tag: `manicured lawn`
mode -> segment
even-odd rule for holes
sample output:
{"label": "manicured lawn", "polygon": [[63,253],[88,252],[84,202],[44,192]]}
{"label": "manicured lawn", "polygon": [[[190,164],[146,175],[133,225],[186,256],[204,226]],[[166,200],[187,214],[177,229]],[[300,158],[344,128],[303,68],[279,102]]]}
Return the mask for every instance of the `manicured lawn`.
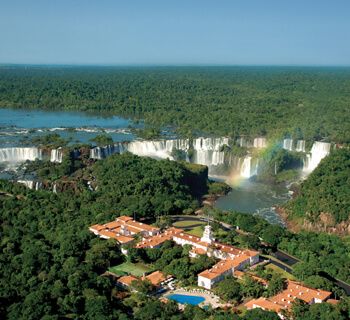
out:
{"label": "manicured lawn", "polygon": [[281,276],[290,280],[295,280],[295,277],[284,270],[277,266],[272,264],[269,264],[264,267],[267,269],[271,269],[276,272],[280,274]]}
{"label": "manicured lawn", "polygon": [[188,233],[195,236],[200,237],[202,237],[203,233],[203,228],[202,226],[198,226],[198,227],[193,228],[190,230],[186,230],[186,233]]}
{"label": "manicured lawn", "polygon": [[184,228],[191,227],[193,225],[203,225],[207,224],[203,221],[177,221],[173,223],[173,226],[179,228]]}
{"label": "manicured lawn", "polygon": [[109,268],[109,271],[119,275],[131,274],[135,276],[142,276],[144,273],[149,272],[152,270],[149,266],[139,263],[132,263],[126,262],[119,265],[115,266]]}

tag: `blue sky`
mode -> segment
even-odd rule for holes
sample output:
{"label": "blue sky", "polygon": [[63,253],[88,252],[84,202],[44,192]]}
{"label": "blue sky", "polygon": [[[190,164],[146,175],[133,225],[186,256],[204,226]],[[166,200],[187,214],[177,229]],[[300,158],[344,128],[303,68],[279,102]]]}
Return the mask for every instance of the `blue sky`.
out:
{"label": "blue sky", "polygon": [[0,0],[0,63],[67,64],[150,64],[170,65],[174,64],[289,65],[350,65],[350,0],[180,0],[123,0]]}

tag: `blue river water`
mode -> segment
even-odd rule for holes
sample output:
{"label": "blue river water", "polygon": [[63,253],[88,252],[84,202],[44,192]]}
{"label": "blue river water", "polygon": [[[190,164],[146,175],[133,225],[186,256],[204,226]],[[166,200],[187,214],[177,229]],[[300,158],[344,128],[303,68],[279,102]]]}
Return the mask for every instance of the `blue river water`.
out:
{"label": "blue river water", "polygon": [[105,132],[112,136],[114,141],[133,141],[135,138],[130,129],[143,126],[140,124],[134,124],[131,120],[115,116],[107,116],[78,112],[54,111],[47,111],[0,108],[0,147],[8,147],[21,145],[24,139],[29,136],[33,137],[43,135],[50,133],[56,133],[65,138],[69,138],[74,142],[89,143],[91,139],[97,135]]}

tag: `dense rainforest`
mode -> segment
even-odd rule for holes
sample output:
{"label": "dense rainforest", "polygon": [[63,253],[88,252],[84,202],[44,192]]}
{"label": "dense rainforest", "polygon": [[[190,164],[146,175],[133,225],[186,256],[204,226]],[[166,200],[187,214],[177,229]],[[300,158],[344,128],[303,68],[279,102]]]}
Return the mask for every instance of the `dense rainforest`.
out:
{"label": "dense rainforest", "polygon": [[181,135],[189,136],[201,133],[232,136],[245,135],[291,136],[311,140],[325,139],[340,143],[350,143],[350,119],[349,107],[350,95],[350,70],[346,68],[256,67],[85,67],[66,67],[2,66],[0,70],[0,107],[29,108],[76,110],[117,114],[137,119],[144,119],[150,127],[172,126]]}
{"label": "dense rainforest", "polygon": [[[107,222],[124,213],[132,214],[136,212],[138,218],[178,212],[197,204],[197,198],[201,192],[207,188],[207,168],[201,166],[188,169],[184,165],[169,161],[158,161],[147,158],[141,158],[128,154],[116,155],[97,163],[89,168],[96,177],[97,190],[92,191],[81,182],[83,187],[56,193],[43,190],[36,191],[30,190],[21,185],[0,180],[0,232],[1,236],[0,255],[0,318],[19,319],[55,319],[59,317],[93,319],[125,319],[130,318],[121,311],[113,283],[108,278],[100,276],[109,265],[122,261],[122,257],[114,241],[102,241],[89,233],[88,228],[91,224]],[[159,302],[151,300],[159,313]],[[174,312],[174,305],[170,305],[170,312]],[[65,166],[64,162],[56,167]],[[145,319],[141,316],[136,318]]]}
{"label": "dense rainforest", "polygon": [[[119,214],[117,201],[112,208],[95,206],[103,199],[95,199],[94,192],[87,189],[80,193],[74,193],[67,191],[57,193],[29,190],[23,186],[6,181],[0,181],[0,212],[1,216],[0,271],[0,315],[2,319],[134,319],[145,320],[162,319],[185,320],[195,319],[199,320],[210,319],[214,320],[237,319],[249,320],[264,319],[278,320],[278,316],[274,313],[261,310],[251,310],[240,316],[231,312],[187,306],[183,312],[179,311],[174,301],[163,305],[159,300],[143,294],[133,294],[125,300],[125,294],[117,288],[111,279],[102,275],[109,266],[125,261],[113,240],[106,241],[97,238],[88,231],[88,226],[103,219],[109,220]],[[252,246],[251,238],[255,232],[271,245],[292,246],[295,254],[314,257],[315,249],[323,257],[326,252],[331,255],[331,259],[301,265],[299,274],[312,286],[327,286],[326,289],[334,290],[329,284],[318,277],[316,273],[328,266],[327,271],[346,280],[348,276],[345,272],[349,262],[346,253],[346,243],[334,236],[320,236],[309,233],[307,237],[303,236],[293,235],[278,226],[272,226],[260,218],[245,214],[234,213],[228,214],[217,211],[215,217],[239,226],[251,234],[244,237],[248,247]],[[187,274],[189,282],[193,276],[189,271],[196,272],[213,263],[209,258],[190,262],[183,248],[166,244],[163,248],[147,250],[142,258],[156,260],[156,267],[175,274],[180,278]],[[294,314],[296,319],[331,319],[318,316],[325,312],[334,319],[346,319],[350,309],[348,299],[344,298],[339,305],[320,304],[315,307],[304,306]],[[217,290],[217,294],[229,295],[228,298],[239,298],[234,290],[239,286],[235,281],[228,283],[224,282]],[[242,284],[242,296],[251,296],[253,290],[262,290],[258,285]],[[243,236],[237,235],[234,230],[225,236],[233,240]],[[137,185],[137,178],[128,182],[131,189]],[[116,163],[131,160],[123,158],[113,158]],[[139,175],[150,170],[144,167],[138,170]],[[152,160],[156,170],[159,165],[157,161]],[[138,257],[131,253],[129,259],[133,259]],[[156,211],[158,203],[151,203]],[[112,192],[118,192],[117,186]],[[228,284],[230,290],[225,289]]]}
{"label": "dense rainforest", "polygon": [[307,179],[301,183],[300,190],[295,198],[286,205],[287,211],[291,220],[297,220],[303,217],[312,224],[333,227],[337,224],[343,223],[345,229],[350,227],[350,223],[349,219],[350,215],[350,149],[340,149],[332,152],[328,157],[324,158],[316,169],[309,175]]}

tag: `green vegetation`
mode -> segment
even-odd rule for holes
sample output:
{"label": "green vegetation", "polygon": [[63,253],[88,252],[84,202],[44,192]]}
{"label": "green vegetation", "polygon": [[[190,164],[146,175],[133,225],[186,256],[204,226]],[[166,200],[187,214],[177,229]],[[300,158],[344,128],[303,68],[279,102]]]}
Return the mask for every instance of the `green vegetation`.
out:
{"label": "green vegetation", "polygon": [[156,270],[160,270],[167,274],[172,275],[182,282],[183,285],[197,285],[197,274],[202,271],[209,268],[215,263],[215,259],[203,255],[193,259],[189,258],[188,254],[191,247],[187,246],[182,247],[174,244],[172,241],[167,241],[159,248],[150,248],[144,249],[128,248],[128,258],[132,263],[139,262],[151,264]]}
{"label": "green vegetation", "polygon": [[144,120],[149,127],[175,126],[180,134],[188,136],[202,132],[218,135],[243,135],[254,136],[258,135],[283,136],[288,133],[294,137],[315,140],[326,138],[336,142],[349,143],[350,122],[348,104],[349,98],[350,72],[348,68],[257,67],[141,67],[137,68],[105,67],[7,67],[0,68],[0,107],[5,107],[77,110],[117,114]]}
{"label": "green vegetation", "polygon": [[66,146],[69,141],[69,139],[63,139],[59,134],[55,133],[51,133],[49,134],[37,136],[28,136],[24,139],[21,141],[25,144],[26,144],[45,147],[50,148],[56,148]]}
{"label": "green vegetation", "polygon": [[[141,158],[128,153],[118,155],[114,155],[102,161],[96,162],[92,167],[87,169],[96,180],[98,188],[94,194],[96,201],[92,205],[102,212],[114,212],[117,204],[121,214],[131,215],[136,213],[138,218],[143,217],[153,217],[170,214],[182,213],[183,210],[189,208],[196,208],[198,205],[197,197],[199,197],[201,191],[206,191],[207,181],[207,170],[198,174],[189,170],[182,164],[167,160],[163,160],[159,161],[148,158]],[[99,220],[104,220],[102,216],[98,216]]]}
{"label": "green vegetation", "polygon": [[[198,203],[191,193],[191,186],[186,185],[186,175],[188,171],[179,163],[140,158],[129,154],[114,156],[85,169],[87,174],[89,169],[95,175],[99,189],[91,192],[80,180],[76,181],[80,188],[69,188],[56,194],[51,192],[30,190],[20,185],[0,180],[0,190],[3,195],[0,202],[0,229],[1,235],[0,254],[0,318],[9,319],[39,319],[45,316],[77,318],[97,319],[119,319],[119,315],[133,312],[133,309],[122,305],[116,295],[114,282],[100,275],[111,267],[124,262],[114,240],[103,241],[90,233],[87,228],[92,224],[110,221],[123,212],[137,212],[139,218],[143,215],[152,216],[180,210]],[[55,164],[59,169],[62,164]]]}
{"label": "green vegetation", "polygon": [[131,130],[139,137],[146,140],[152,140],[157,139],[162,137],[161,132],[162,131],[158,128],[152,127],[148,127],[150,128],[136,129]]}
{"label": "green vegetation", "polygon": [[203,221],[196,221],[198,220],[192,221],[188,221],[184,220],[186,221],[178,221],[174,223],[173,222],[173,226],[177,228],[181,228],[185,229],[194,225],[199,225],[197,224],[204,225],[207,223]]}
{"label": "green vegetation", "polygon": [[321,161],[319,165],[302,184],[300,190],[299,195],[292,201],[287,204],[288,211],[290,212],[291,216],[302,217],[316,223],[320,222],[320,214],[327,214],[330,216],[326,224],[333,225],[348,220],[350,215],[350,149],[341,149],[333,152],[327,157]]}
{"label": "green vegetation", "polygon": [[[100,212],[99,221],[108,220],[118,206],[119,211],[124,214],[129,215],[136,213],[138,218],[143,217],[153,217],[170,214],[181,214],[184,210],[191,211],[198,207],[198,199],[208,192],[208,170],[205,166],[176,162],[168,160],[156,160],[149,158],[141,158],[130,153],[116,154],[104,160],[93,163],[87,159],[82,150],[82,155],[78,160],[70,156],[65,156],[61,164],[52,163],[48,161],[36,161],[28,164],[27,170],[36,173],[42,181],[55,181],[59,191],[68,188],[76,193],[86,191],[86,181],[92,181],[92,185],[97,189],[89,196],[95,200],[92,205],[96,212]],[[108,212],[108,215],[103,215],[102,212]]]}
{"label": "green vegetation", "polygon": [[200,237],[204,234],[203,233],[204,227],[202,226],[198,226],[196,227],[195,227],[191,229],[186,231],[188,233],[195,236]]}
{"label": "green vegetation", "polygon": [[107,134],[101,134],[96,136],[90,141],[97,143],[96,144],[99,146],[104,146],[108,145],[113,144],[113,140],[111,136]]}
{"label": "green vegetation", "polygon": [[209,185],[209,188],[208,192],[209,194],[218,195],[224,195],[228,193],[231,189],[231,187],[226,184],[227,183],[211,181]]}
{"label": "green vegetation", "polygon": [[259,174],[256,178],[261,181],[282,182],[288,180],[288,179],[293,180],[299,175],[296,169],[302,168],[303,164],[303,159],[304,155],[296,152],[292,152],[279,148],[274,149],[265,151],[260,157],[259,162]]}
{"label": "green vegetation", "polygon": [[[251,310],[240,316],[227,311],[202,310],[196,307],[186,307],[182,313],[173,302],[165,304],[156,299],[145,295],[149,288],[146,283],[134,284],[143,292],[128,295],[123,299],[118,298],[121,294],[110,279],[100,275],[113,266],[128,272],[141,272],[140,266],[150,266],[177,277],[183,285],[195,285],[198,272],[210,267],[215,261],[204,256],[194,259],[188,259],[189,246],[179,247],[168,241],[159,249],[130,249],[127,263],[113,240],[104,241],[92,235],[88,230],[88,225],[109,221],[122,212],[138,212],[148,216],[150,212],[164,212],[160,202],[152,200],[154,194],[172,191],[188,205],[195,199],[191,194],[191,188],[182,177],[184,167],[174,162],[144,159],[128,154],[110,157],[82,170],[93,174],[99,187],[95,192],[83,187],[79,190],[71,189],[55,194],[50,192],[29,190],[23,186],[0,180],[0,189],[3,195],[0,202],[1,225],[0,264],[1,268],[0,289],[1,296],[0,313],[1,318],[15,319],[62,318],[95,319],[144,319],[167,318],[184,320],[197,319],[257,319],[274,319],[275,313]],[[329,286],[317,277],[320,269],[345,280],[349,277],[348,272],[349,259],[346,253],[348,243],[335,236],[307,233],[300,235],[293,235],[278,226],[271,226],[264,220],[252,215],[214,211],[215,218],[237,225],[248,233],[224,234],[229,238],[240,237],[250,245],[256,245],[255,233],[274,246],[281,247],[305,261],[306,265],[296,268],[297,276],[314,285]],[[142,211],[140,207],[134,208],[138,200],[123,202],[124,198],[135,195],[131,191],[139,188],[150,192],[142,195],[149,200],[148,211]],[[262,287],[245,279],[239,283],[242,297],[254,297],[261,293]],[[342,317],[348,309],[345,299],[341,307],[331,305],[331,312]],[[274,291],[279,290],[281,281],[275,280]],[[300,270],[312,270],[304,276]],[[166,181],[156,179],[165,176]],[[231,291],[233,299],[238,298]],[[314,312],[310,309],[301,312]]]}
{"label": "green vegetation", "polygon": [[282,277],[291,280],[296,280],[296,278],[292,275],[281,268],[273,264],[269,264],[265,266],[265,268],[274,272],[278,274]]}
{"label": "green vegetation", "polygon": [[230,277],[218,283],[218,284],[215,288],[215,293],[219,295],[220,297],[226,301],[233,301],[237,302],[241,300],[242,299],[242,295],[241,291],[242,291],[240,283],[234,278]]}
{"label": "green vegetation", "polygon": [[140,263],[135,263],[125,262],[123,263],[109,268],[109,271],[117,274],[131,274],[138,277],[142,276],[145,273],[149,273],[152,269],[147,266],[147,265]]}

